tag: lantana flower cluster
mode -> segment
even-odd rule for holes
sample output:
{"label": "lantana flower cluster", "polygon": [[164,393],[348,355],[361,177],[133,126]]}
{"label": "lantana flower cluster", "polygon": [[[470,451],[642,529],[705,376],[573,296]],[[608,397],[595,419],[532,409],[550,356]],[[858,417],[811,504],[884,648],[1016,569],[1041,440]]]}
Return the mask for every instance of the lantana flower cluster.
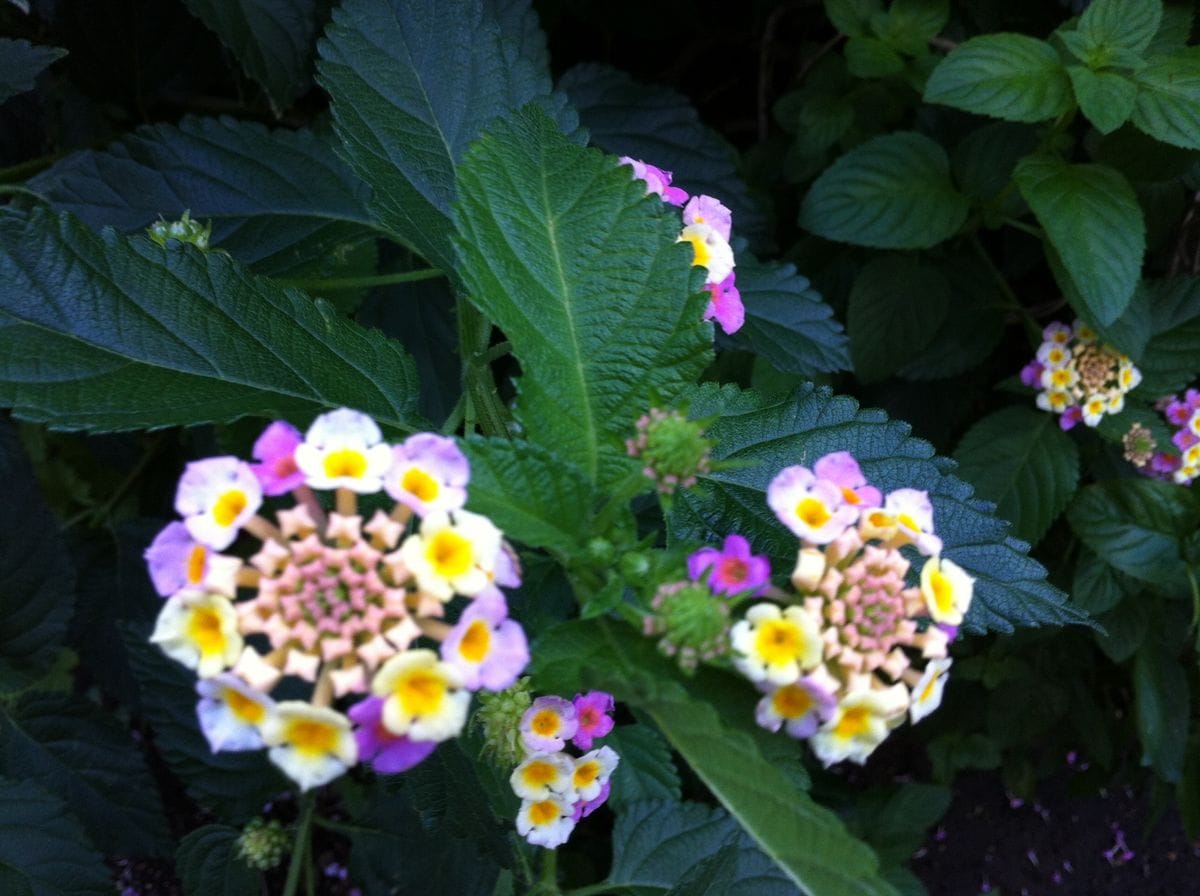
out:
{"label": "lantana flower cluster", "polygon": [[707,272],[706,287],[711,297],[703,319],[715,319],[726,334],[732,334],[744,325],[745,310],[736,284],[734,254],[730,244],[732,217],[730,209],[713,197],[705,195],[689,196],[686,191],[672,185],[673,173],[636,159],[621,156],[620,163],[632,168],[634,177],[645,182],[648,194],[657,195],[669,204],[682,208],[682,229],[678,241],[691,243],[694,251],[694,265],[703,266]]}
{"label": "lantana flower cluster", "polygon": [[1161,450],[1146,427],[1136,423],[1124,437],[1125,457],[1147,475],[1188,486],[1200,476],[1200,390],[1188,389],[1182,396],[1172,395],[1161,399],[1156,406],[1173,430],[1171,437],[1171,447]]}
{"label": "lantana flower cluster", "polygon": [[[763,692],[755,715],[760,726],[806,740],[826,766],[847,759],[861,764],[907,716],[915,723],[939,706],[951,663],[947,649],[971,603],[974,579],[941,554],[942,543],[934,531],[932,506],[926,492],[902,487],[885,495],[868,483],[855,459],[845,451],[822,456],[811,468],[798,465],[784,468],[769,485],[767,501],[779,520],[800,539],[797,560],[791,578],[794,594],[772,589],[733,625],[729,635],[734,666]],[[908,544],[926,557],[916,582],[910,584],[910,562],[900,549]],[[739,581],[759,583],[748,564]]]}
{"label": "lantana flower cluster", "polygon": [[1125,395],[1141,382],[1142,376],[1129,357],[1106,345],[1100,344],[1093,328],[1077,320],[1072,325],[1056,322],[1049,324],[1043,332],[1043,340],[1034,359],[1021,370],[1020,377],[1024,384],[1039,391],[1036,400],[1039,408],[1059,415],[1062,430],[1069,430],[1081,421],[1089,427],[1097,426],[1105,414],[1118,414],[1125,408]]}
{"label": "lantana flower cluster", "polygon": [[[394,445],[384,442],[377,423],[363,413],[343,408],[317,417],[304,435],[283,420],[270,424],[253,447],[254,465],[231,455],[190,462],[180,480],[174,505],[181,518],[161,531],[145,553],[153,584],[165,600],[151,639],[170,657],[198,672],[198,720],[214,752],[267,749],[270,759],[304,790],[329,782],[357,762],[369,763],[379,773],[395,773],[413,766],[462,729],[474,690],[502,690],[514,682],[529,661],[526,635],[509,615],[502,587],[521,583],[514,553],[487,517],[464,510],[470,473],[468,461],[452,439],[423,432]],[[308,699],[276,699],[271,695],[283,681],[310,687]],[[290,493],[295,503],[266,514],[263,500]],[[225,550],[255,538],[259,543],[246,560]],[[359,509],[360,498],[379,506],[369,515]],[[316,492],[332,491],[333,499],[323,504]],[[447,610],[460,609],[453,624],[446,620]]]}
{"label": "lantana flower cluster", "polygon": [[[553,849],[567,841],[578,822],[592,813],[607,800],[611,790],[610,777],[620,761],[617,753],[609,746],[595,747],[594,741],[612,731],[614,701],[611,693],[592,691],[569,700],[556,696],[537,697],[521,716],[519,727],[521,758],[509,779],[514,792],[522,801],[516,820],[517,831],[533,844]],[[567,750],[568,743],[583,755],[577,756]]]}

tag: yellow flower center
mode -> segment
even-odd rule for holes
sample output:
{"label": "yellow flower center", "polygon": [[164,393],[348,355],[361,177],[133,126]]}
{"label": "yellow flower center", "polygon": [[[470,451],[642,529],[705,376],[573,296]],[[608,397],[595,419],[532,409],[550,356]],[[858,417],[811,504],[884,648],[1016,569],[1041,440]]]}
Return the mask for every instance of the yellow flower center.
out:
{"label": "yellow flower center", "polygon": [[869,519],[870,524],[877,528],[887,528],[895,524],[895,518],[884,512],[877,512],[870,514]]}
{"label": "yellow flower center", "polygon": [[918,701],[920,703],[924,703],[930,700],[933,694],[936,685],[939,679],[938,676],[934,676],[923,689]]}
{"label": "yellow flower center", "polygon": [[337,732],[333,726],[324,722],[308,719],[298,719],[290,722],[286,730],[285,739],[301,753],[313,757],[333,752],[337,743]]}
{"label": "yellow flower center", "polygon": [[558,713],[552,709],[544,709],[537,712],[531,721],[531,728],[539,737],[552,737],[558,733],[560,726],[560,719]]}
{"label": "yellow flower center", "polygon": [[473,562],[473,550],[469,540],[450,530],[442,530],[433,535],[429,540],[426,550],[426,558],[438,576],[448,579],[459,577],[469,571]]}
{"label": "yellow flower center", "polygon": [[248,504],[248,499],[244,492],[238,488],[221,494],[213,506],[213,514],[215,522],[222,527],[230,527],[240,514],[244,511]]}
{"label": "yellow flower center", "polygon": [[857,493],[852,488],[844,487],[841,489],[844,500],[851,505],[857,505],[861,503],[861,499]]}
{"label": "yellow flower center", "polygon": [[478,618],[469,625],[462,638],[459,645],[459,653],[467,661],[473,663],[480,663],[488,654],[490,648],[491,630],[487,622]]}
{"label": "yellow flower center", "polygon": [[767,620],[760,624],[756,637],[755,646],[760,657],[769,665],[778,665],[794,661],[802,654],[805,643],[804,635],[795,623],[787,620]]}
{"label": "yellow flower center", "polygon": [[869,710],[863,707],[853,707],[844,711],[834,729],[835,735],[846,740],[857,737],[867,732],[869,728],[870,714]]}
{"label": "yellow flower center", "polygon": [[558,769],[550,763],[542,761],[533,761],[526,766],[522,773],[525,783],[532,787],[545,787],[558,779]]}
{"label": "yellow flower center", "polygon": [[600,776],[600,764],[595,760],[591,760],[578,766],[574,772],[573,781],[575,788],[583,788],[592,784]]}
{"label": "yellow flower center", "polygon": [[358,479],[365,475],[367,464],[366,458],[361,451],[347,448],[331,451],[324,459],[324,467],[326,478],[345,478]]}
{"label": "yellow flower center", "polygon": [[692,244],[694,251],[693,265],[708,267],[711,259],[711,254],[707,245],[703,237],[698,234],[690,234],[683,237],[683,241],[687,242]]}
{"label": "yellow flower center", "polygon": [[222,694],[224,701],[234,715],[241,721],[248,724],[257,725],[261,723],[266,713],[265,707],[256,701],[249,698],[233,688],[224,688]]}
{"label": "yellow flower center", "polygon": [[544,800],[532,804],[529,809],[529,817],[531,822],[537,826],[542,826],[550,824],[557,820],[560,816],[558,805],[552,800]]}
{"label": "yellow flower center", "polygon": [[897,516],[897,521],[901,526],[914,532],[920,532],[921,530],[919,525],[914,518],[907,514],[902,513]]}
{"label": "yellow flower center", "polygon": [[941,614],[949,613],[954,607],[954,588],[948,577],[940,571],[934,571],[929,579],[935,605]]}
{"label": "yellow flower center", "polygon": [[190,638],[198,647],[203,655],[215,653],[222,651],[225,644],[225,637],[222,631],[221,618],[215,610],[207,608],[198,608],[193,610],[189,621],[188,632]]}
{"label": "yellow flower center", "polygon": [[395,693],[405,711],[411,716],[423,716],[436,713],[441,707],[447,689],[445,680],[433,670],[415,670],[398,682]]}
{"label": "yellow flower center", "polygon": [[772,706],[777,715],[785,719],[798,719],[809,713],[814,708],[814,702],[810,694],[804,688],[793,685],[785,685],[776,690],[772,697]]}
{"label": "yellow flower center", "polygon": [[796,516],[807,525],[813,528],[819,528],[829,521],[832,516],[825,504],[821,500],[807,496],[796,505]]}
{"label": "yellow flower center", "polygon": [[207,555],[207,549],[202,545],[196,545],[189,554],[186,574],[188,583],[192,585],[198,585],[203,581]]}
{"label": "yellow flower center", "polygon": [[401,489],[413,495],[419,500],[426,503],[433,501],[438,496],[440,489],[438,482],[424,471],[414,467],[408,470],[401,479]]}

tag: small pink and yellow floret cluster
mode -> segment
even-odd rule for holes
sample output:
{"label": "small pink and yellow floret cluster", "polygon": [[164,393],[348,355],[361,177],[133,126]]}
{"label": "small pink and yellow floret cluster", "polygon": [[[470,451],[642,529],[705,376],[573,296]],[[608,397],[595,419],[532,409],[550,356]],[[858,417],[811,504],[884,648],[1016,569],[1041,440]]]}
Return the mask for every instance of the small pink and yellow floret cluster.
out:
{"label": "small pink and yellow floret cluster", "polygon": [[1189,388],[1181,395],[1170,395],[1159,400],[1156,405],[1171,429],[1171,445],[1157,446],[1148,429],[1138,424],[1125,437],[1126,457],[1147,475],[1187,486],[1200,478],[1200,390]]}
{"label": "small pink and yellow floret cluster", "polygon": [[1118,414],[1125,408],[1125,395],[1141,382],[1142,376],[1129,357],[1098,341],[1094,330],[1079,320],[1072,325],[1055,322],[1046,327],[1035,358],[1022,369],[1020,376],[1024,384],[1038,390],[1037,401],[1038,408],[1060,415],[1060,427],[1067,431],[1081,421],[1089,427],[1096,427],[1106,414]]}
{"label": "small pink and yellow floret cluster", "polygon": [[[971,602],[974,579],[941,554],[942,542],[934,533],[932,506],[926,492],[904,488],[884,495],[867,481],[855,459],[845,451],[822,456],[812,467],[790,466],[779,473],[768,488],[768,502],[782,523],[799,537],[800,545],[791,581],[795,593],[767,592],[781,602],[757,601],[729,632],[735,667],[764,691],[755,713],[760,726],[806,740],[825,765],[848,759],[862,764],[906,715],[915,723],[938,707],[951,662],[946,652]],[[910,583],[910,562],[899,549],[908,544],[927,557],[916,580]]]}
{"label": "small pink and yellow floret cluster", "polygon": [[[189,463],[177,490],[176,507],[182,518],[162,530],[145,553],[152,579],[165,601],[151,638],[168,655],[198,672],[199,721],[214,751],[268,748],[270,758],[304,790],[330,781],[361,760],[388,774],[413,766],[464,726],[472,690],[501,690],[512,684],[528,662],[527,640],[519,624],[509,618],[501,586],[520,585],[516,556],[489,519],[465,510],[470,464],[452,439],[424,432],[395,445],[385,443],[376,422],[360,412],[342,409],[318,416],[303,436],[283,420],[270,425],[254,446],[255,465],[230,456]],[[270,694],[285,678],[311,685],[310,699],[275,701]],[[219,553],[248,535],[261,543],[247,558]],[[264,500],[288,493],[295,503],[264,516]],[[382,504],[367,515],[359,510],[360,497]],[[315,490],[333,491],[332,501],[322,503]],[[372,496],[384,491],[394,502],[390,507]]]}
{"label": "small pink and yellow floret cluster", "polygon": [[[578,821],[589,815],[606,801],[611,790],[610,779],[619,761],[618,754],[608,746],[594,747],[593,740],[612,731],[613,696],[605,692],[595,691],[578,695],[572,701],[556,696],[538,697],[520,719],[520,741],[524,756],[509,777],[513,791],[522,801],[516,820],[517,831],[533,844],[553,849],[566,842]],[[565,748],[572,745],[583,754],[576,757]]]}

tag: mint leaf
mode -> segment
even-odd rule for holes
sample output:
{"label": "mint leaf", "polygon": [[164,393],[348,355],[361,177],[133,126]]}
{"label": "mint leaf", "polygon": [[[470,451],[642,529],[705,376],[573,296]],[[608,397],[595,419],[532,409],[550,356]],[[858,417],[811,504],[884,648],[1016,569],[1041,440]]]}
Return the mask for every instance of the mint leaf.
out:
{"label": "mint leaf", "polygon": [[906,256],[880,256],[868,263],[856,278],[849,297],[847,315],[851,352],[857,377],[865,383],[881,380],[891,375],[928,345],[947,316],[951,300],[949,284],[940,269]]}
{"label": "mint leaf", "polygon": [[971,487],[950,473],[953,463],[935,456],[930,444],[912,437],[906,423],[890,420],[879,410],[860,410],[854,400],[808,384],[790,396],[767,399],[753,392],[709,385],[696,388],[689,399],[693,415],[720,417],[708,432],[717,442],[713,459],[736,461],[736,468],[718,470],[703,477],[699,485],[678,495],[669,523],[673,538],[716,543],[731,531],[744,535],[758,552],[766,552],[781,570],[795,563],[796,540],[767,507],[765,493],[772,478],[787,465],[812,463],[829,452],[847,450],[856,457],[869,481],[886,492],[903,486],[928,490],[934,507],[935,532],[944,540],[944,554],[976,577],[975,595],[966,623],[969,630],[1011,632],[1015,626],[1083,624],[1088,617],[1065,601],[1065,595],[1045,581],[1046,570],[1027,555],[1027,545],[1007,535],[1008,524],[994,515],[992,505],[974,498]]}
{"label": "mint leaf", "polygon": [[835,27],[840,33],[849,37],[861,37],[870,33],[872,19],[877,15],[883,14],[884,10],[882,0],[824,0],[825,13]]}
{"label": "mint leaf", "polygon": [[942,147],[926,136],[913,132],[900,132],[877,137],[850,150],[817,178],[803,202],[798,223],[820,237],[864,246],[905,249],[928,248],[954,235],[967,218],[968,201],[951,183],[948,158]]}
{"label": "mint leaf", "polygon": [[1159,0],[1093,0],[1080,16],[1077,29],[1089,46],[1100,52],[1117,48],[1139,54],[1147,48],[1157,32],[1163,15],[1163,3]]}
{"label": "mint leaf", "polygon": [[417,386],[414,365],[398,344],[337,316],[329,306],[295,290],[286,290],[249,273],[226,255],[171,243],[164,249],[146,239],[129,240],[110,231],[97,236],[69,215],[55,217],[38,208],[27,217],[4,210],[0,219],[0,361],[0,400],[19,416],[69,429],[116,430],[227,421],[250,415],[308,417],[329,407],[351,406],[373,415],[381,424],[410,430],[420,426],[414,411]]}
{"label": "mint leaf", "polygon": [[678,211],[645,194],[642,184],[611,157],[572,145],[540,110],[528,109],[496,125],[470,149],[459,168],[461,200],[456,210],[461,275],[473,302],[504,331],[524,372],[518,382],[517,414],[526,434],[579,468],[590,482],[608,486],[630,469],[624,446],[638,416],[656,402],[669,402],[701,372],[709,357],[711,326],[700,321],[707,293],[693,293],[699,277],[690,264],[691,246],[675,243],[679,230]]}
{"label": "mint leaf", "polygon": [[1073,65],[1067,68],[1081,111],[1101,134],[1109,134],[1124,124],[1133,111],[1138,91],[1137,85],[1123,74],[1114,72],[1095,72],[1083,66]]}
{"label": "mint leaf", "polygon": [[1016,33],[997,33],[971,38],[959,45],[931,73],[925,89],[924,100],[930,103],[939,103],[975,113],[1018,122],[1036,122],[1052,119],[1069,111],[1071,107],[1071,85],[1066,71],[1053,47],[1044,41]]}
{"label": "mint leaf", "polygon": [[954,455],[959,464],[958,475],[973,485],[978,496],[996,503],[996,513],[1013,523],[1013,535],[1035,545],[1073,496],[1079,479],[1079,457],[1074,443],[1060,428],[1056,416],[1016,405],[993,413],[974,424],[963,437]]}
{"label": "mint leaf", "polygon": [[1057,252],[1085,307],[1081,310],[1103,327],[1117,320],[1128,305],[1138,281],[1146,245],[1145,224],[1135,193],[1123,175],[1107,166],[1091,164],[1069,164],[1054,156],[1030,156],[1019,162],[1014,175],[1019,189]]}
{"label": "mint leaf", "polygon": [[9,98],[33,89],[36,77],[57,60],[67,55],[67,51],[59,48],[35,45],[23,40],[0,38],[0,103],[4,103]]}
{"label": "mint leaf", "polygon": [[1167,55],[1156,56],[1134,74],[1139,90],[1131,120],[1134,126],[1156,139],[1172,145],[1190,149],[1200,149],[1200,47],[1189,47]]}

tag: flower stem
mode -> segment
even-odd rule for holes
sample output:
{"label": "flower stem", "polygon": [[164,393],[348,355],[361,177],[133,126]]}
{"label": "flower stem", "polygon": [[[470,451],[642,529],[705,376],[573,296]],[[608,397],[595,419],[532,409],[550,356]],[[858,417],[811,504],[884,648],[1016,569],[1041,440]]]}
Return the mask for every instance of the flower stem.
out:
{"label": "flower stem", "polygon": [[280,285],[305,289],[311,291],[339,291],[420,281],[445,276],[444,272],[436,268],[427,268],[418,270],[360,277],[314,279],[302,278],[289,279],[283,278],[275,280]]}
{"label": "flower stem", "polygon": [[315,792],[308,792],[303,796],[295,841],[282,896],[296,896],[301,872],[305,864],[309,852],[311,827],[315,808]]}

